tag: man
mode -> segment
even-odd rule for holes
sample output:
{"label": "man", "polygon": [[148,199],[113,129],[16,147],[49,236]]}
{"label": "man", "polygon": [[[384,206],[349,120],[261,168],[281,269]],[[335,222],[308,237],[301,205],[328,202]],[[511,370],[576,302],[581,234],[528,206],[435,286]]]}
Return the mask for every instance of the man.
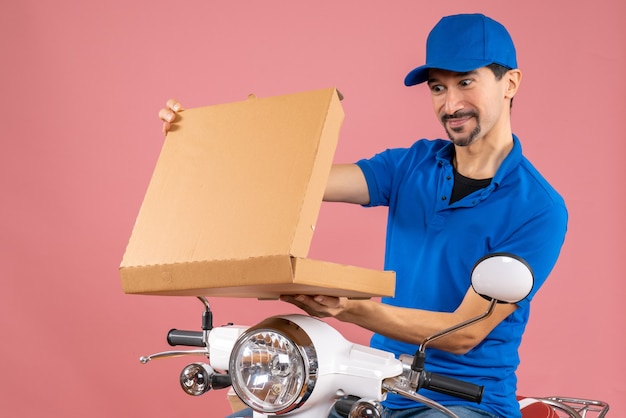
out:
{"label": "man", "polygon": [[[432,30],[427,41],[426,64],[414,69],[406,76],[405,85],[410,86],[426,82],[431,92],[433,107],[450,140],[419,140],[408,149],[391,149],[355,164],[333,165],[324,199],[373,206],[384,205],[389,207],[385,267],[396,272],[396,296],[378,302],[323,296],[286,296],[281,298],[314,316],[335,318],[356,324],[374,332],[370,345],[397,354],[412,354],[426,337],[484,312],[489,303],[470,289],[469,276],[475,262],[487,253],[508,252],[524,258],[533,269],[535,284],[531,295],[516,305],[500,304],[489,319],[433,343],[428,350],[426,370],[485,386],[483,401],[478,405],[434,392],[423,393],[452,409],[461,417],[519,417],[515,371],[519,363],[518,349],[529,314],[529,303],[556,263],[567,229],[567,213],[564,201],[523,155],[519,139],[511,132],[511,103],[520,85],[522,75],[517,67],[515,47],[506,29],[499,23],[481,14],[446,16]],[[385,402],[385,417],[441,416],[436,412],[397,395],[390,395]],[[169,102],[168,107],[160,112],[166,131],[175,117],[177,102]]]}

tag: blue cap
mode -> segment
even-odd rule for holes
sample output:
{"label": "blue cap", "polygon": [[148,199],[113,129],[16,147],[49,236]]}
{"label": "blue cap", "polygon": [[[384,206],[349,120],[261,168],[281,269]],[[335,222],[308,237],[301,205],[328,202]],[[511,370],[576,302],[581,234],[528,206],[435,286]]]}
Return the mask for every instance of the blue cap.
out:
{"label": "blue cap", "polygon": [[495,63],[511,69],[517,68],[516,53],[513,41],[505,27],[494,20],[481,14],[460,14],[442,18],[432,30],[428,36],[426,48],[426,64],[416,68],[408,73],[404,81],[406,86],[411,86],[427,81],[429,69],[434,68],[457,72],[466,72]]}

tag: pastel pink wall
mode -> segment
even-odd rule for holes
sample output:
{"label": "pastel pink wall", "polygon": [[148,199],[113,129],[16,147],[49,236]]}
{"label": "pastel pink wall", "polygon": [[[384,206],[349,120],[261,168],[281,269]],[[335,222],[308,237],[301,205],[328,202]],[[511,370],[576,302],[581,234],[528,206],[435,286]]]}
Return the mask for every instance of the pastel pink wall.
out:
{"label": "pastel pink wall", "polygon": [[[532,395],[558,394],[602,399],[611,403],[614,417],[626,416],[624,337],[626,310],[623,268],[625,244],[624,157],[626,6],[619,0],[584,2],[532,0],[522,1],[426,2],[412,1],[377,2],[320,0],[313,2],[277,1],[242,2],[212,1],[24,1],[4,2],[0,16],[1,85],[0,216],[0,371],[0,415],[10,417],[121,417],[222,416],[229,410],[222,391],[191,399],[178,388],[178,373],[187,360],[160,361],[141,366],[139,356],[168,348],[163,337],[169,328],[197,328],[202,307],[195,299],[123,295],[117,270],[163,140],[156,114],[168,97],[176,97],[189,107],[239,100],[254,92],[259,97],[337,86],[344,94],[346,115],[336,161],[350,162],[388,147],[405,146],[419,138],[441,136],[425,88],[404,88],[401,81],[407,71],[423,60],[425,35],[443,14],[480,11],[503,21],[516,39],[524,80],[513,110],[514,131],[521,137],[526,154],[565,197],[570,209],[570,231],[557,268],[537,298],[522,350],[519,392]],[[382,267],[385,210],[323,204],[310,257],[376,268]],[[280,302],[212,299],[217,324],[232,322],[251,324],[268,315],[294,311]],[[338,326],[349,337],[366,344],[369,335],[349,325]]]}

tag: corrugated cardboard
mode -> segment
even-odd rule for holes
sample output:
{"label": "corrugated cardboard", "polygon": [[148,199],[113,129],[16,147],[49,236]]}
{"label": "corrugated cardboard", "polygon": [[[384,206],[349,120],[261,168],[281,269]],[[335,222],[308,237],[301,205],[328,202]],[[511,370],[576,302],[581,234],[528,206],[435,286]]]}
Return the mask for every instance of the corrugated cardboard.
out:
{"label": "corrugated cardboard", "polygon": [[179,114],[180,120],[167,136],[120,267],[123,291],[127,293],[171,295],[207,295],[237,297],[275,298],[282,294],[323,294],[354,297],[393,295],[395,282],[393,272],[385,272],[307,259],[309,249],[344,114],[335,88],[314,91],[266,98],[252,98],[239,102],[185,110]]}

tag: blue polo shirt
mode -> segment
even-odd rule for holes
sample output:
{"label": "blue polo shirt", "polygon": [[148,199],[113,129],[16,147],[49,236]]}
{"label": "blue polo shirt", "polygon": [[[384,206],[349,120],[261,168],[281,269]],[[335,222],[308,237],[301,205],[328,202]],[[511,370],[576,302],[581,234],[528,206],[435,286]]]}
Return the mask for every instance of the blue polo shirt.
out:
{"label": "blue polo shirt", "polygon": [[[562,198],[523,155],[519,139],[513,135],[513,148],[501,164],[490,185],[450,204],[454,178],[451,160],[454,145],[448,140],[420,140],[407,149],[389,149],[369,159],[356,162],[364,174],[369,188],[370,206],[388,206],[385,269],[396,271],[396,289],[394,298],[383,298],[383,303],[395,306],[447,312],[456,310],[470,286],[470,275],[475,262],[487,254],[495,252],[509,252],[524,258],[533,270],[535,281],[532,293],[518,304],[518,309],[500,324],[477,346],[465,355],[456,355],[432,348],[427,349],[426,369],[485,386],[481,408],[501,416],[512,417],[520,416],[516,396],[516,369],[519,363],[518,349],[529,315],[529,302],[548,276],[557,260],[567,230],[567,211]],[[397,354],[414,354],[418,346],[400,342],[375,334],[370,345]],[[401,396],[390,395],[385,406],[400,409],[416,405]],[[423,390],[423,394],[443,404],[464,404],[463,400]]]}

